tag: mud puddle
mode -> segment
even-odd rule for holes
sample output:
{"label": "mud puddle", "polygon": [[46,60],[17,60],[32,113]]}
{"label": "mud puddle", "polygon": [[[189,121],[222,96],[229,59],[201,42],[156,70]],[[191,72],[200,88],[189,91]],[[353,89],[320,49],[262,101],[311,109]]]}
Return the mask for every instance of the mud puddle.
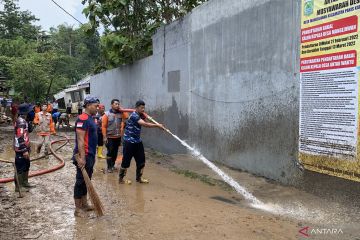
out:
{"label": "mud puddle", "polygon": [[[73,216],[73,188],[75,172],[75,168],[69,160],[72,152],[72,146],[66,146],[58,152],[66,159],[65,167],[53,173],[29,179],[38,186],[26,193],[24,198],[17,198],[12,182],[0,185],[0,239],[188,239],[302,239],[298,232],[302,227],[311,225],[322,226],[318,219],[297,218],[290,216],[274,214],[250,208],[246,201],[220,181],[214,174],[189,156],[185,155],[164,155],[151,151],[146,154],[148,160],[144,176],[150,180],[150,184],[146,185],[135,183],[135,165],[133,161],[127,177],[134,182],[130,185],[118,185],[118,171],[110,174],[104,174],[102,170],[105,166],[105,159],[99,159],[96,164],[93,181],[105,207],[105,216],[97,219],[93,213],[86,219],[78,219]],[[266,202],[281,203],[299,198],[295,189],[267,183],[264,179],[224,168],[232,176],[239,180],[258,197]],[[1,138],[5,133],[8,137],[0,139],[0,159],[7,155],[10,159],[11,151],[5,149],[11,144],[11,132],[1,130]],[[57,163],[52,155],[48,160],[42,160],[32,163],[31,170],[42,169]],[[13,176],[12,167],[0,163],[0,177],[6,177]],[[335,237],[331,239],[356,239],[355,232],[346,232],[339,238]],[[306,196],[300,200],[311,205],[311,196]],[[311,239],[330,239],[316,236]],[[316,204],[313,209],[317,209]]]}

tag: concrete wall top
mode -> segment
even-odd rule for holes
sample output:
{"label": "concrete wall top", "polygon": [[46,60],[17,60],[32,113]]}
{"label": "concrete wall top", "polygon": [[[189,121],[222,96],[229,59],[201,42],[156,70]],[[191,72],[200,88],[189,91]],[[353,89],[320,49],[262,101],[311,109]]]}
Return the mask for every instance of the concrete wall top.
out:
{"label": "concrete wall top", "polygon": [[[272,0],[211,0],[199,6],[194,9],[191,14],[191,30],[194,31],[205,28],[207,26],[221,21],[225,17],[230,17],[239,13],[247,9],[253,8],[257,6],[261,5],[267,2],[274,1]],[[293,1],[289,0],[287,1]]]}

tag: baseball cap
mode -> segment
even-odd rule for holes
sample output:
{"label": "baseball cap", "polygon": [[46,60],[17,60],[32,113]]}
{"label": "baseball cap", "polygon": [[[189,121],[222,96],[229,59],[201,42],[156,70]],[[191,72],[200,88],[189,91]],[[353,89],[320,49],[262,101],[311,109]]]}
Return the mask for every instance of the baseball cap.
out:
{"label": "baseball cap", "polygon": [[99,103],[99,99],[97,97],[91,96],[90,95],[85,97],[83,106],[86,107],[86,105],[95,103]]}

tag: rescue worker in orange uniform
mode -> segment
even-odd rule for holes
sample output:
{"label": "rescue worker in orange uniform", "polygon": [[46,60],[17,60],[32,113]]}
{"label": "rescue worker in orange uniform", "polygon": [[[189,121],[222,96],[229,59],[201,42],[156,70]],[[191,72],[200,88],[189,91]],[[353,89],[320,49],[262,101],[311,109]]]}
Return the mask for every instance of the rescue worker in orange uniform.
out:
{"label": "rescue worker in orange uniform", "polygon": [[107,172],[112,173],[115,168],[115,162],[117,158],[118,152],[119,147],[121,143],[121,137],[123,136],[124,132],[125,121],[126,121],[129,115],[125,112],[121,112],[121,108],[120,103],[118,99],[113,99],[111,102],[111,109],[108,111],[106,111],[102,118],[102,130],[103,138],[107,148]]}
{"label": "rescue worker in orange uniform", "polygon": [[47,155],[49,154],[50,140],[50,136],[51,134],[55,134],[55,127],[53,122],[51,113],[47,112],[48,105],[43,103],[42,107],[42,111],[38,113],[35,115],[34,124],[38,125],[36,126],[37,131],[37,135],[40,136],[41,143],[37,147],[37,153],[40,153],[43,144],[45,144],[45,154]]}

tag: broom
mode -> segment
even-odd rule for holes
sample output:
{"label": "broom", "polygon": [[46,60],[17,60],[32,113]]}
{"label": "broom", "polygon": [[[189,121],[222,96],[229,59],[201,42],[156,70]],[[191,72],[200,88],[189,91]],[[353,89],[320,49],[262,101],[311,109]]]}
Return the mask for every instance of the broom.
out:
{"label": "broom", "polygon": [[[89,193],[90,199],[94,207],[95,212],[98,218],[99,217],[104,215],[104,208],[98,195],[85,169],[85,167],[82,167],[81,170],[84,180],[85,181],[88,193]],[[77,161],[79,157],[79,154],[76,154],[75,157]]]}
{"label": "broom", "polygon": [[15,171],[15,179],[17,183],[19,192],[19,198],[22,198],[23,196],[21,192],[21,186],[19,180],[16,166],[14,162],[12,163]]}

